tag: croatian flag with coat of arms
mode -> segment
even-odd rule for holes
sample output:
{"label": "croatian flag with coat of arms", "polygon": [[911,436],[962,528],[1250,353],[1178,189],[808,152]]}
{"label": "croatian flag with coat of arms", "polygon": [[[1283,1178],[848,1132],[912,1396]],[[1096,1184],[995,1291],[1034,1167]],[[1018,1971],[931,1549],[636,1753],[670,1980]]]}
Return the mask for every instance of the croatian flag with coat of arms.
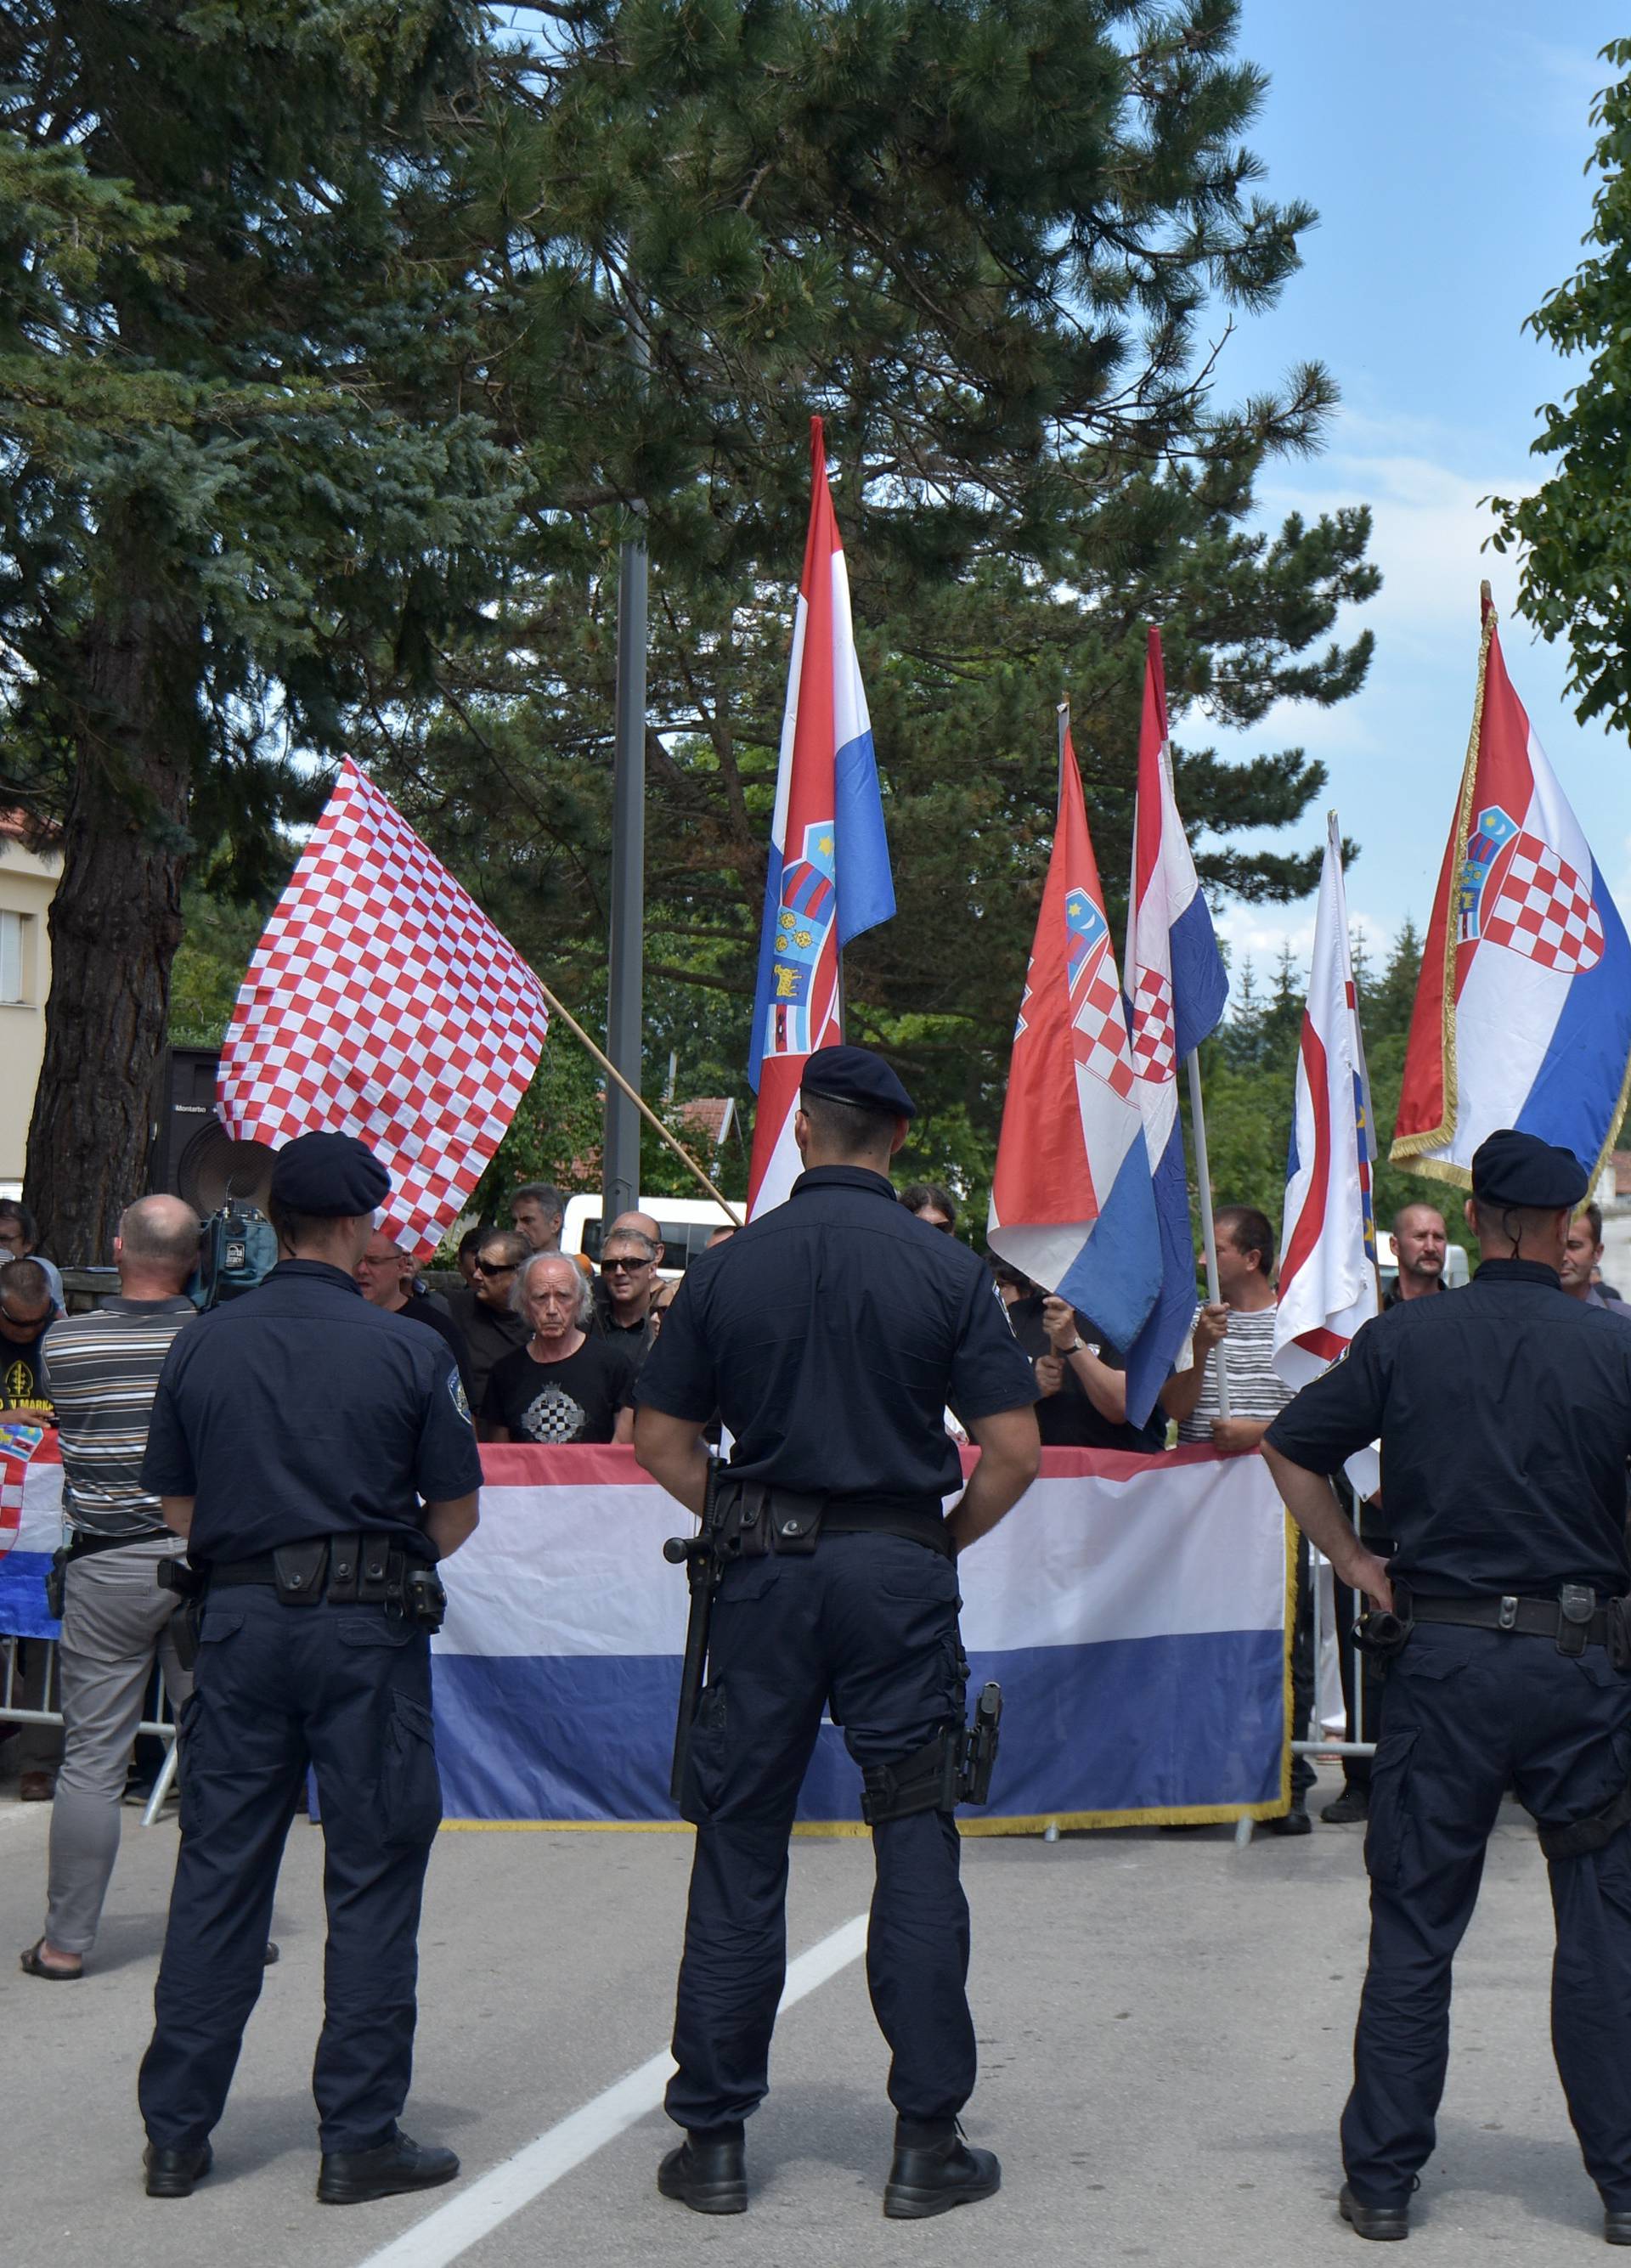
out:
{"label": "croatian flag with coat of arms", "polygon": [[1034,1282],[1067,1300],[1119,1348],[1137,1337],[1162,1282],[1159,1235],[1122,996],[1087,818],[1081,777],[1064,712],[1060,713],[1058,820],[1014,1042],[990,1206],[988,1243]]}
{"label": "croatian flag with coat of arms", "polygon": [[1631,944],[1599,868],[1507,675],[1486,585],[1474,725],[1423,953],[1391,1157],[1413,1171],[1468,1187],[1474,1149],[1494,1130],[1509,1126],[1572,1151],[1596,1177],[1614,1147],[1631,1085]]}
{"label": "croatian flag with coat of arms", "polygon": [[811,419],[812,505],[794,628],[766,882],[749,1076],[757,1097],[748,1202],[750,1219],[784,1201],[801,1167],[792,1130],[804,1064],[810,1053],[844,1040],[839,953],[853,937],[894,915],[895,901],[869,717],[855,650],[845,563],[827,481],[823,423]]}
{"label": "croatian flag with coat of arms", "polygon": [[1145,688],[1140,733],[1133,895],[1125,971],[1132,1054],[1159,1229],[1162,1260],[1161,1287],[1140,1336],[1125,1350],[1128,1421],[1144,1424],[1191,1329],[1195,1309],[1196,1270],[1178,1095],[1178,1064],[1216,1027],[1227,999],[1228,979],[1173,795],[1161,634],[1152,626],[1148,634]]}

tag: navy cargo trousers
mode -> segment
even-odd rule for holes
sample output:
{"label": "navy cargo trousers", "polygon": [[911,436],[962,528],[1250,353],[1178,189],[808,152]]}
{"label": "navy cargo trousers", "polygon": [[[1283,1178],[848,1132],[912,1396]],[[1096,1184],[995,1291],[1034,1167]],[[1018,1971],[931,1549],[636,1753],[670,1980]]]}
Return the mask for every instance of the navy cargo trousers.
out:
{"label": "navy cargo trousers", "polygon": [[[1371,1940],[1354,2048],[1354,2085],[1341,2121],[1345,2170],[1355,2198],[1370,2205],[1403,2204],[1433,2146],[1448,2058],[1451,1962],[1474,1909],[1488,1839],[1508,1784],[1541,1825],[1569,1824],[1598,1811],[1631,1781],[1631,1680],[1613,1669],[1601,1645],[1568,1658],[1546,1638],[1423,1624],[1388,1668],[1381,1735],[1373,1765],[1366,1858],[1371,1881]],[[1631,1829],[1622,1829],[1598,1852],[1548,1862],[1556,1932],[1552,2001],[1554,2051],[1585,2164],[1608,2206],[1631,2209]]]}
{"label": "navy cargo trousers", "polygon": [[248,1586],[212,1592],[206,1602],[194,1691],[182,1715],[181,1846],[155,2000],[156,2030],[141,2067],[138,2096],[149,2139],[158,2147],[193,2148],[208,2139],[225,2106],[247,2021],[261,1991],[276,1882],[288,1830],[311,1764],[317,1776],[325,1842],[325,2015],[313,2077],[324,2152],[363,2151],[391,2139],[410,2083],[418,1925],[424,1877],[441,1808],[432,1727],[429,1638],[382,1606],[282,1606],[271,1588]]}
{"label": "navy cargo trousers", "polygon": [[[767,2092],[769,2045],[786,1970],[785,1903],[794,1808],[825,1708],[842,1727],[849,1753],[860,1765],[899,1764],[963,1712],[956,1566],[931,1547],[887,1535],[823,1535],[815,1552],[737,1561],[727,1569],[714,1609],[708,1680],[692,1736],[685,1811],[697,1829],[673,2046],[678,2070],[666,2095],[668,2116],[691,2131],[734,2124],[749,2116]],[[873,2010],[892,2051],[889,2095],[901,2117],[921,2124],[953,2120],[973,2089],[977,2049],[965,1992],[970,1938],[955,1819],[927,1810],[874,1828],[875,1881],[866,1959]]]}

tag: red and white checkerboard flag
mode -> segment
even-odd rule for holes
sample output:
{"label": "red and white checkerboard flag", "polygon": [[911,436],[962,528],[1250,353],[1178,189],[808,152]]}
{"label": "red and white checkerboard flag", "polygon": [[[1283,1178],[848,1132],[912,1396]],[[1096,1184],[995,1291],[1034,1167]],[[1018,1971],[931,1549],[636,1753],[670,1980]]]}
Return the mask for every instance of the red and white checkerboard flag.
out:
{"label": "red and white checkerboard flag", "polygon": [[343,1131],[366,1141],[393,1176],[383,1221],[406,1249],[423,1258],[434,1252],[497,1147],[535,1070],[549,1024],[540,983],[505,938],[373,783],[349,759],[250,963],[224,1044],[218,1088],[222,1116],[233,1137],[277,1145],[312,1130]]}

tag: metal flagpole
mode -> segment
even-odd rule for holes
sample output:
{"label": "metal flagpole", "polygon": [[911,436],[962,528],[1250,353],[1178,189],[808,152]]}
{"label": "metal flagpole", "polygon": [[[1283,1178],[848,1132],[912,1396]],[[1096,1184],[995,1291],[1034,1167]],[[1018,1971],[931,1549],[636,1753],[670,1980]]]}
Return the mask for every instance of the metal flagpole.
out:
{"label": "metal flagpole", "polygon": [[[1220,1303],[1215,1233],[1206,1139],[1200,1077],[1197,1050],[1192,1050],[1186,1059],[1195,1152],[1195,1160],[1209,1302],[1215,1305]],[[1134,798],[1133,869],[1130,880],[1126,943],[1122,964],[1124,985],[1132,965],[1137,902],[1137,801]],[[1220,1418],[1227,1419],[1230,1414],[1224,1340],[1216,1348]]]}
{"label": "metal flagpole", "polygon": [[[640,1118],[629,1093],[639,1088],[642,1065],[645,805],[648,622],[648,554],[642,524],[645,505],[636,501],[634,532],[621,544],[616,669],[615,742],[609,954],[608,1053],[621,1077],[608,1085],[604,1114],[602,1220],[607,1224],[639,1203]],[[642,319],[631,301],[629,313],[633,357],[641,368],[649,361]]]}

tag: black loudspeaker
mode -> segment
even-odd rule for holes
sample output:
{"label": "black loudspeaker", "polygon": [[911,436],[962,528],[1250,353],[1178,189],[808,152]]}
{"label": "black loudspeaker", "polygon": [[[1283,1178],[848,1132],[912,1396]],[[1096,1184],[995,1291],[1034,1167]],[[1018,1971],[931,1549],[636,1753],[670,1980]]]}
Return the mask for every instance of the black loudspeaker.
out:
{"label": "black loudspeaker", "polygon": [[150,1163],[148,1189],[181,1196],[203,1219],[232,1200],[264,1208],[274,1153],[269,1145],[233,1140],[215,1113],[215,1099],[218,1052],[211,1049],[177,1048],[166,1050]]}

